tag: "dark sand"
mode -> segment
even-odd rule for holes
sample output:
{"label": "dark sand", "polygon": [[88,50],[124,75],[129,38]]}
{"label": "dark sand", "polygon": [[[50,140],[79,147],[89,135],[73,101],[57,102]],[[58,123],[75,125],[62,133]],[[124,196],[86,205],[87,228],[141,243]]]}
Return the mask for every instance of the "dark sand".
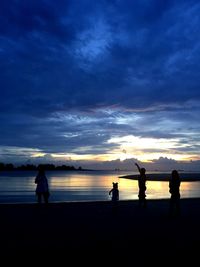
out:
{"label": "dark sand", "polygon": [[146,209],[138,207],[138,201],[119,201],[118,211],[113,210],[111,202],[50,203],[47,208],[44,204],[40,207],[35,204],[0,204],[1,221],[0,225],[1,247],[1,257],[6,255],[6,261],[13,260],[23,260],[28,254],[30,263],[40,258],[49,264],[52,260],[64,261],[63,265],[74,266],[77,262],[82,261],[82,265],[92,263],[94,267],[99,263],[103,264],[112,263],[120,261],[132,263],[131,266],[136,266],[150,264],[163,267],[166,263],[174,266],[173,263],[180,262],[188,263],[187,267],[198,258],[200,253],[200,199],[181,199],[181,216],[172,218],[168,216],[169,199],[165,200],[148,200],[148,205]]}

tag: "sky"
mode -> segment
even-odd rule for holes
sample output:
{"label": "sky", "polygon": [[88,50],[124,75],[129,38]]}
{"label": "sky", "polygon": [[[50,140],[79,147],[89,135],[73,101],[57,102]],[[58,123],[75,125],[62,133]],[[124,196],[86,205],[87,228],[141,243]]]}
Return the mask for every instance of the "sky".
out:
{"label": "sky", "polygon": [[136,170],[135,161],[151,170],[169,170],[173,168],[188,170],[200,170],[200,22],[200,2],[196,0],[103,0],[99,1],[87,0],[8,0],[0,0],[0,93],[1,97],[0,112],[0,162],[19,164],[31,164],[45,163],[64,164],[96,169],[111,169],[116,168],[131,170]]}

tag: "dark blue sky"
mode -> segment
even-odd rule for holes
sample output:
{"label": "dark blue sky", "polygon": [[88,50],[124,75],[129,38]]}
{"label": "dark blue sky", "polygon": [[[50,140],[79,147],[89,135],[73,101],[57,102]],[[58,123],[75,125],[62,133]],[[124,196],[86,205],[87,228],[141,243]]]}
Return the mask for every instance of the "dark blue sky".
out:
{"label": "dark blue sky", "polygon": [[133,159],[143,161],[151,160],[153,165],[158,167],[165,163],[170,168],[171,162],[200,167],[200,104],[200,5],[199,1],[168,0],[113,0],[107,1],[77,0],[31,0],[0,0],[0,89],[1,96],[0,115],[1,124],[0,139],[0,161],[23,163],[30,162],[52,161],[67,162],[95,167],[111,165],[116,167],[124,163],[116,159]]}

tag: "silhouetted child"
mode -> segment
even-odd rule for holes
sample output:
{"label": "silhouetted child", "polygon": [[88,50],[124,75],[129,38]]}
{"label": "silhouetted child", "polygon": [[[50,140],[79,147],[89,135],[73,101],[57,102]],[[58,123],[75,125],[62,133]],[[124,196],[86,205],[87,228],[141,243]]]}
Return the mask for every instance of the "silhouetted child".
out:
{"label": "silhouetted child", "polygon": [[146,187],[146,169],[144,168],[140,168],[138,164],[136,162],[135,164],[137,167],[140,174],[138,178],[138,183],[139,191],[138,195],[139,199],[139,204],[140,206],[143,205],[143,207],[146,207],[146,193],[145,195]]}
{"label": "silhouetted child", "polygon": [[109,191],[109,195],[112,195],[112,200],[113,202],[117,202],[119,200],[119,196],[118,183],[114,183],[113,181],[113,188]]}
{"label": "silhouetted child", "polygon": [[169,215],[171,216],[176,215],[180,215],[180,188],[181,180],[179,174],[177,170],[173,170],[171,174],[171,177],[169,181],[169,191],[171,195],[169,207]]}
{"label": "silhouetted child", "polygon": [[112,210],[113,214],[115,214],[116,215],[118,211],[118,207],[119,193],[118,185],[117,181],[115,184],[113,181],[112,185],[113,183],[113,188],[109,191],[109,195],[112,195]]}

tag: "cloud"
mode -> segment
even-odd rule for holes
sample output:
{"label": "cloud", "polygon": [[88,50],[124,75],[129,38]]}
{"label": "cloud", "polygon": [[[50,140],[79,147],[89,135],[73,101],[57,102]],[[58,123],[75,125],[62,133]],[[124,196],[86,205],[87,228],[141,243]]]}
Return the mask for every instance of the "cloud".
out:
{"label": "cloud", "polygon": [[[132,134],[139,137],[177,139],[177,148],[176,152],[199,153],[198,142],[200,108],[199,73],[200,69],[199,60],[200,54],[199,19],[200,5],[198,1],[138,1],[76,1],[62,0],[58,2],[49,0],[33,1],[9,1],[2,0],[0,4],[0,69],[1,99],[0,114],[2,129],[0,136],[0,146],[23,147],[38,149],[44,153],[84,153],[105,154],[114,149],[121,149],[119,144],[108,144],[108,140],[114,136],[124,136]],[[180,145],[184,143],[188,145],[184,147]]]}

